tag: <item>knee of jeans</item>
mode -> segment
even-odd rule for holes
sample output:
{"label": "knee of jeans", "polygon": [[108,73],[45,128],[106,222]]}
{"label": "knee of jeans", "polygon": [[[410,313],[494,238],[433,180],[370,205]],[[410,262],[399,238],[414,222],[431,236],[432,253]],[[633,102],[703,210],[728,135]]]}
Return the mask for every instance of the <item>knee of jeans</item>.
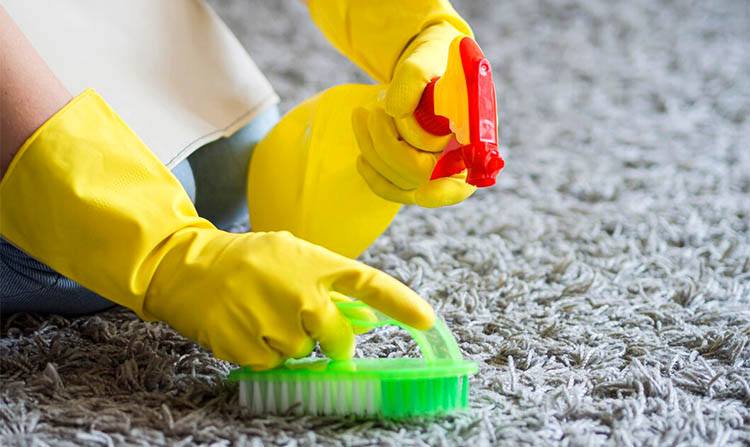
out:
{"label": "knee of jeans", "polygon": [[188,159],[184,159],[172,169],[172,173],[178,180],[181,184],[193,203],[196,201],[196,185],[193,171],[189,162]]}
{"label": "knee of jeans", "polygon": [[196,209],[201,216],[209,220],[218,227],[225,230],[246,229],[248,222],[247,189],[248,167],[255,146],[275,124],[279,118],[278,110],[275,106],[265,110],[247,125],[227,138],[223,138],[205,145],[189,157],[196,184]]}
{"label": "knee of jeans", "polygon": [[38,261],[6,241],[0,238],[0,308],[4,314],[8,313],[25,312],[53,313],[64,315],[79,315],[101,311],[116,306],[113,302],[106,299],[58,273],[48,266]]}

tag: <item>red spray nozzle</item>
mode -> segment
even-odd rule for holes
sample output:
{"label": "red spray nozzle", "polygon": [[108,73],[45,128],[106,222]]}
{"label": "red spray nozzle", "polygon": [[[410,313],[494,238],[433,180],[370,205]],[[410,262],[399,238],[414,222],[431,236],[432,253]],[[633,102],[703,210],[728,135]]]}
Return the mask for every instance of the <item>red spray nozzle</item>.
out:
{"label": "red spray nozzle", "polygon": [[[505,164],[498,151],[498,135],[495,91],[490,64],[475,41],[465,36],[459,43],[459,52],[466,88],[469,135],[468,141],[457,141],[454,137],[444,150],[443,156],[438,160],[432,175],[433,179],[445,177],[467,170],[467,182],[478,187],[492,186],[495,182],[495,178]],[[435,86],[439,78],[435,78],[425,89],[414,115],[415,119],[424,130],[434,135],[442,136],[452,134],[449,118],[435,114]]]}

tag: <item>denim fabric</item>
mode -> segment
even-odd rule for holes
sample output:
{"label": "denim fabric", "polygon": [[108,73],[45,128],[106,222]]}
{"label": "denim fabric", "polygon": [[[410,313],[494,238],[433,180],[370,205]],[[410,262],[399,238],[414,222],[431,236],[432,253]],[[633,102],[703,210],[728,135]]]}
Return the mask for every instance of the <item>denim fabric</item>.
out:
{"label": "denim fabric", "polygon": [[196,188],[194,174],[188,159],[184,159],[173,168],[171,172],[180,182],[193,203],[195,203],[196,193]]}
{"label": "denim fabric", "polygon": [[[172,171],[195,204],[199,214],[213,222],[218,228],[229,229],[248,222],[246,195],[247,168],[253,147],[278,121],[279,113],[277,107],[271,107],[230,137],[207,144],[175,167]],[[115,304],[56,272],[44,264],[37,261],[0,237],[0,314],[5,315],[17,312],[34,312],[67,315],[78,315],[98,312],[115,306]]]}
{"label": "denim fabric", "polygon": [[199,215],[207,219],[222,230],[230,230],[248,224],[247,183],[247,170],[253,148],[270,130],[279,120],[279,109],[274,106],[264,111],[243,128],[228,138],[217,140],[206,145],[192,154],[188,158],[194,176],[196,196],[194,202]]}
{"label": "denim fabric", "polygon": [[5,315],[17,312],[29,312],[52,313],[67,315],[85,314],[101,311],[114,306],[115,304],[81,286],[77,283],[59,274],[49,267],[37,261],[3,239],[0,239],[0,314]]}

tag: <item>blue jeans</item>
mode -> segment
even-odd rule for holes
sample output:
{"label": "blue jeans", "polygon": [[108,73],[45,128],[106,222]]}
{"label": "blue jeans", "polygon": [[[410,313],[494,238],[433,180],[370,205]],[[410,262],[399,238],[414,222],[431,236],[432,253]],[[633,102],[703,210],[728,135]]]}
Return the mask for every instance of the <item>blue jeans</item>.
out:
{"label": "blue jeans", "polygon": [[[246,126],[228,138],[224,138],[205,145],[171,170],[183,186],[195,205],[199,215],[206,218],[219,228],[226,230],[238,229],[248,224],[248,209],[246,196],[247,168],[253,148],[278,121],[279,113],[277,107],[271,107],[258,116]],[[51,313],[66,315],[78,315],[101,311],[114,306],[112,302],[88,290],[74,281],[61,275],[46,265],[34,259],[4,240],[0,238],[0,313],[30,312]]]}

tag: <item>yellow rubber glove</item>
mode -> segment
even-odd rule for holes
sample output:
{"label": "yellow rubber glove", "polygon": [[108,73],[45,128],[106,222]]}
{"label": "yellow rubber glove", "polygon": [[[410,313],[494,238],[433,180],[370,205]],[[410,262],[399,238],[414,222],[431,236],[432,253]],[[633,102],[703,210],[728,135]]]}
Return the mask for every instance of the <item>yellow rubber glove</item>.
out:
{"label": "yellow rubber glove", "polygon": [[[377,80],[387,85],[382,106],[386,113],[392,117],[402,119],[413,113],[427,84],[434,78],[443,74],[446,68],[451,43],[458,35],[473,36],[471,29],[446,0],[388,0],[380,1],[358,0],[310,0],[309,7],[312,19],[336,48]],[[437,137],[418,129],[401,136],[393,132],[397,127],[386,120],[383,113],[376,112],[365,118],[366,113],[358,112],[353,118],[355,131],[362,156],[357,163],[358,170],[375,193],[388,200],[405,204],[415,204],[426,207],[439,207],[458,203],[472,195],[476,188],[465,183],[465,173],[451,177],[429,181],[436,157],[418,151],[440,152],[445,146],[449,137]],[[409,140],[414,146],[400,140]]]}
{"label": "yellow rubber glove", "polygon": [[392,118],[379,106],[372,104],[369,108],[361,107],[355,110],[352,116],[352,123],[361,153],[357,163],[357,169],[373,191],[387,200],[405,204],[413,204],[430,208],[452,205],[463,201],[476,191],[476,187],[465,182],[465,172],[449,177],[429,180],[439,155],[434,153],[417,149],[401,139]]}
{"label": "yellow rubber glove", "polygon": [[332,290],[362,300],[397,319],[420,328],[430,328],[435,317],[430,306],[406,286],[382,272],[282,232],[234,234],[221,231],[199,216],[178,181],[97,94],[88,90],[73,100],[38,129],[19,150],[0,185],[0,233],[10,242],[69,278],[148,319],[161,319],[186,336],[202,344],[220,358],[259,369],[274,367],[287,357],[305,356],[318,340],[324,352],[334,358],[346,358],[352,355],[354,340],[351,324],[335,308]]}
{"label": "yellow rubber glove", "polygon": [[396,118],[402,118],[411,114],[416,109],[425,87],[433,79],[443,75],[447,67],[450,45],[457,36],[472,34],[461,32],[448,22],[441,22],[427,28],[417,35],[405,50],[397,63],[385,97],[385,109],[388,114]]}
{"label": "yellow rubber glove", "polygon": [[447,0],[384,0],[380,1],[362,0],[309,0],[311,18],[335,47],[376,80],[389,86],[386,96],[385,108],[387,113],[394,117],[402,117],[414,111],[425,87],[434,77],[442,75],[446,67],[449,47],[454,38],[460,35],[473,36],[472,30]]}
{"label": "yellow rubber glove", "polygon": [[[451,33],[454,38],[458,32],[473,37],[470,27],[457,13],[448,0],[309,0],[308,4],[311,18],[335,47],[376,80],[384,84],[391,83],[398,60],[407,61],[403,56],[408,45],[413,50],[423,54],[415,54],[412,62],[422,61],[417,66],[424,64],[425,73],[434,70],[434,64],[443,64],[439,74],[445,69],[448,47],[452,38],[448,38],[447,33]],[[454,32],[442,27],[440,31],[427,33],[418,45],[410,45],[424,31],[433,26],[442,23],[450,26]]]}

